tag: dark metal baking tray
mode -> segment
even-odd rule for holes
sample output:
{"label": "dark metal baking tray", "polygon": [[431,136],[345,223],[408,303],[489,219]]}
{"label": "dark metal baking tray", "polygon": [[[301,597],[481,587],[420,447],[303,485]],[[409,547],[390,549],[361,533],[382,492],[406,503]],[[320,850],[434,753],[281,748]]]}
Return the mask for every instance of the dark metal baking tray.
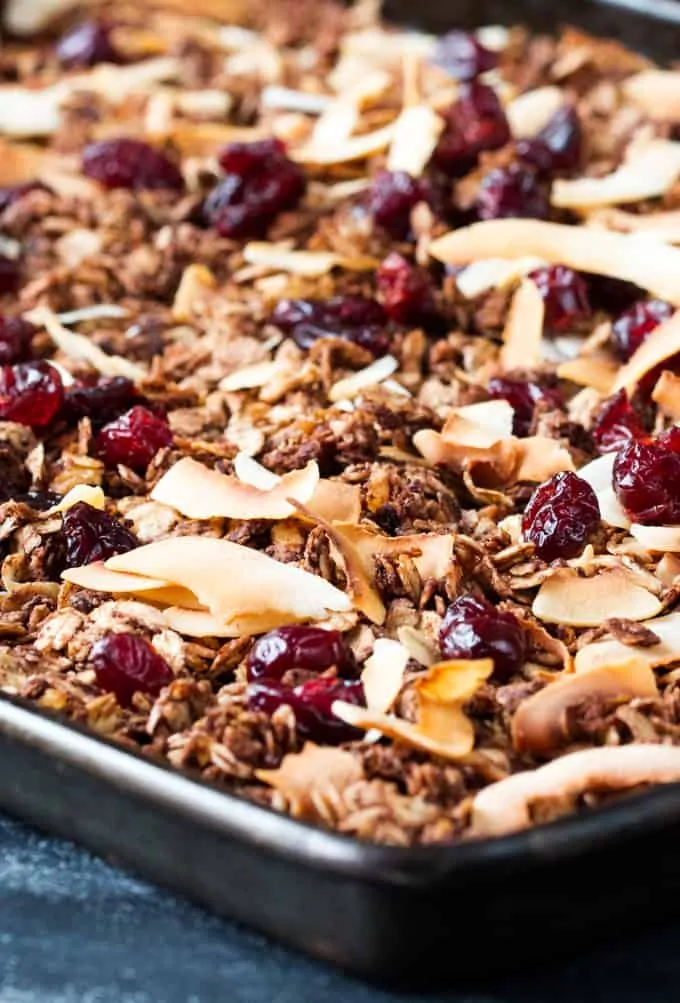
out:
{"label": "dark metal baking tray", "polygon": [[[378,847],[303,824],[175,772],[11,698],[0,695],[0,807],[40,827],[77,840],[103,856],[292,945],[364,975],[403,984],[486,976],[492,968],[539,962],[639,923],[661,919],[680,889],[680,785],[667,785],[603,809],[505,838],[454,846],[407,849]],[[680,6],[671,0],[608,2],[571,0],[563,18],[592,32],[613,36],[662,62],[680,54]],[[560,18],[549,0],[422,0],[418,3],[390,0],[388,14],[429,29],[488,23],[524,23],[540,31],[555,28]]]}

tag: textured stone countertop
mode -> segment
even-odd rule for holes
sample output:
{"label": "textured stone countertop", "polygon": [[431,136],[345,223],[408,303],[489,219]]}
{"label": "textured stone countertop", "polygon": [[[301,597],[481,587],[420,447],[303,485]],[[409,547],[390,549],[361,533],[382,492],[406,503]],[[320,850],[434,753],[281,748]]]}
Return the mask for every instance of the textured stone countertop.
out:
{"label": "textured stone countertop", "polygon": [[212,1003],[426,1003],[671,1003],[679,998],[680,962],[680,926],[654,931],[546,971],[456,992],[400,996],[375,989],[278,947],[114,869],[65,842],[47,838],[0,816],[0,1003]]}

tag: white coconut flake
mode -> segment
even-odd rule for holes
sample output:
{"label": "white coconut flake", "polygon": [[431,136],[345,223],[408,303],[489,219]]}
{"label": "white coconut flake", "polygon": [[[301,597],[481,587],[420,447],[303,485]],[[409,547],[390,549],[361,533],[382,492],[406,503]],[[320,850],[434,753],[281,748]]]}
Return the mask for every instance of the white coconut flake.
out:
{"label": "white coconut flake", "polygon": [[673,185],[680,175],[680,143],[659,139],[651,142],[640,149],[636,149],[627,161],[611,173],[602,177],[588,177],[573,179],[557,179],[552,186],[551,201],[555,207],[586,210],[603,206],[637,202],[664,195]]}
{"label": "white coconut flake", "polygon": [[146,374],[146,370],[122,357],[108,355],[88,338],[69,330],[61,324],[54,313],[46,307],[38,307],[24,315],[30,322],[45,329],[56,346],[68,357],[86,362],[102,374],[108,376],[124,376],[138,383]]}
{"label": "white coconut flake", "polygon": [[463,269],[455,278],[457,289],[467,298],[472,299],[492,289],[502,288],[526,276],[532,271],[545,266],[546,262],[542,259],[537,257],[528,257],[510,261],[498,258],[475,261]]}
{"label": "white coconut flake", "polygon": [[71,325],[90,320],[109,319],[121,319],[130,315],[127,309],[115,304],[93,304],[93,305],[62,313],[56,315],[58,321],[64,325]]}
{"label": "white coconut flake", "polygon": [[337,402],[355,397],[367,387],[381,383],[395,372],[399,365],[398,360],[391,355],[387,355],[353,374],[337,382],[330,388],[328,396],[331,401]]}
{"label": "white coconut flake", "polygon": [[512,134],[515,139],[534,137],[551,119],[564,103],[564,91],[557,86],[547,86],[528,91],[510,101],[505,110]]}
{"label": "white coconut flake", "polygon": [[333,99],[328,95],[308,93],[277,85],[268,85],[262,92],[260,103],[260,108],[267,109],[300,112],[304,114],[319,115],[325,111]]}

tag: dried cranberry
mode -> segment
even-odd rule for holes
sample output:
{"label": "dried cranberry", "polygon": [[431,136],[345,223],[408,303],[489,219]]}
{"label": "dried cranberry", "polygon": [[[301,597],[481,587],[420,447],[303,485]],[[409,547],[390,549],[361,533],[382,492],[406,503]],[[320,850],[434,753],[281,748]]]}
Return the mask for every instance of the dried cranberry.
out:
{"label": "dried cranberry", "polygon": [[0,213],[2,213],[8,208],[20,200],[26,195],[34,191],[41,191],[50,192],[49,188],[39,181],[32,181],[17,185],[0,188]]}
{"label": "dried cranberry", "polygon": [[560,171],[571,171],[579,167],[582,157],[582,130],[576,110],[570,105],[563,105],[534,138],[521,140],[517,144],[517,153],[520,159],[529,164],[541,173],[549,174]]}
{"label": "dried cranberry", "polygon": [[499,610],[484,598],[471,595],[462,595],[449,606],[440,629],[439,640],[440,650],[446,659],[476,659],[491,658],[494,663],[494,675],[497,679],[505,681],[520,669],[526,658],[527,650],[525,634],[518,620],[512,613]]}
{"label": "dried cranberry", "polygon": [[498,377],[493,377],[488,384],[488,391],[491,399],[503,399],[508,401],[514,409],[513,430],[514,434],[520,436],[527,436],[531,429],[537,404],[542,403],[549,409],[561,408],[563,401],[562,395],[557,388],[544,388],[534,382]]}
{"label": "dried cranberry", "polygon": [[131,705],[135,692],[142,692],[156,697],[164,687],[173,681],[174,675],[168,664],[146,639],[130,633],[116,633],[108,635],[95,643],[91,651],[90,657],[98,684],[102,689],[113,693],[120,704],[127,707]]}
{"label": "dried cranberry", "polygon": [[0,370],[0,419],[17,422],[36,429],[45,427],[56,415],[61,407],[63,399],[63,387],[61,377],[57,369],[47,362],[37,361],[3,366]]}
{"label": "dried cranberry", "polygon": [[85,502],[78,502],[70,507],[64,514],[62,528],[66,546],[66,567],[78,567],[98,561],[103,561],[117,554],[124,553],[140,545],[133,533],[119,521],[104,512]]}
{"label": "dried cranberry", "polygon": [[539,557],[546,561],[577,557],[600,524],[600,513],[598,501],[592,486],[572,472],[560,472],[539,486],[533,493],[523,516],[522,529],[525,538],[534,544]]}
{"label": "dried cranberry", "polygon": [[36,330],[34,326],[20,317],[14,317],[0,316],[0,364],[4,365],[30,360],[32,353],[32,339]]}
{"label": "dried cranberry", "polygon": [[146,408],[137,405],[116,419],[105,425],[96,436],[95,444],[98,455],[102,458],[107,466],[112,467],[122,464],[139,473],[143,473],[159,450],[172,444],[173,436],[167,423]]}
{"label": "dried cranberry", "polygon": [[83,173],[111,190],[115,188],[184,191],[184,182],[180,169],[166,155],[149,144],[140,140],[125,138],[113,138],[92,143],[86,146],[82,154]]}
{"label": "dried cranberry", "polygon": [[636,522],[652,524],[680,524],[680,455],[668,448],[668,442],[653,442],[629,441],[618,453],[614,463],[612,484],[618,500],[622,506]]}
{"label": "dried cranberry", "polygon": [[384,308],[375,300],[356,295],[335,297],[328,300],[285,299],[278,302],[271,316],[271,321],[295,341],[300,348],[307,350],[318,340],[325,337],[334,337],[353,342],[366,349],[377,357],[385,355],[389,348],[389,337],[383,330],[388,321]]}
{"label": "dried cranberry", "polygon": [[262,678],[280,679],[288,670],[298,668],[320,672],[334,665],[341,675],[351,676],[356,674],[356,662],[340,631],[308,626],[285,626],[269,632],[258,639],[249,654],[247,665],[248,678],[252,681]]}
{"label": "dried cranberry", "polygon": [[298,733],[301,738],[324,744],[336,744],[360,737],[361,733],[336,717],[331,709],[333,703],[340,700],[361,706],[365,705],[363,686],[360,682],[324,677],[310,680],[296,687],[288,687],[277,680],[263,680],[248,686],[248,704],[250,708],[271,715],[283,705],[291,707],[295,715]]}
{"label": "dried cranberry", "polygon": [[644,437],[646,433],[639,416],[629,401],[626,393],[623,389],[603,402],[594,418],[591,430],[598,452],[602,454],[616,451],[632,439],[638,439]]}
{"label": "dried cranberry", "polygon": [[559,265],[552,265],[533,270],[529,276],[537,286],[544,300],[545,314],[545,326],[550,330],[558,332],[568,330],[580,322],[591,318],[592,312],[589,300],[587,283],[581,275],[569,268]]}
{"label": "dried cranberry", "polygon": [[516,217],[546,219],[549,213],[549,205],[544,186],[533,171],[528,171],[517,164],[511,164],[507,167],[498,167],[488,172],[482,180],[476,200],[476,211],[480,219],[487,220]]}
{"label": "dried cranberry", "polygon": [[226,175],[204,202],[203,214],[207,222],[216,228],[222,236],[230,238],[243,238],[263,236],[276,216],[282,211],[295,208],[304,193],[306,185],[305,174],[301,167],[286,157],[285,148],[279,140],[269,139],[251,143],[233,143],[223,149],[218,159]]}
{"label": "dried cranberry", "polygon": [[496,67],[498,63],[498,54],[484,47],[475,36],[464,31],[454,30],[439,38],[435,47],[431,61],[442,68],[453,78],[462,81],[469,81]]}
{"label": "dried cranberry", "polygon": [[634,353],[658,325],[669,318],[673,312],[673,307],[667,302],[657,299],[638,301],[617,318],[612,325],[611,340],[614,349],[619,357],[624,361],[628,361]]}
{"label": "dried cranberry", "polygon": [[424,182],[403,171],[394,172],[383,170],[376,174],[367,193],[367,206],[377,225],[381,227],[396,240],[406,240],[412,236],[410,217],[414,206],[420,202],[428,200],[429,191]]}
{"label": "dried cranberry", "polygon": [[480,152],[499,148],[507,143],[511,138],[509,126],[499,98],[493,89],[476,81],[461,83],[459,91],[459,98],[443,113],[445,128],[433,156],[433,163],[449,176],[458,177],[467,172],[475,163]]}
{"label": "dried cranberry", "polygon": [[91,67],[103,62],[114,63],[124,62],[121,55],[114,47],[111,36],[111,25],[99,21],[89,20],[76,25],[63,35],[58,44],[56,51],[58,59],[61,65],[68,68]]}
{"label": "dried cranberry", "polygon": [[672,426],[659,434],[655,441],[659,445],[664,447],[675,453],[680,453],[680,426]]}
{"label": "dried cranberry", "polygon": [[0,295],[14,292],[18,289],[21,278],[21,259],[18,257],[13,257],[0,253]]}
{"label": "dried cranberry", "polygon": [[133,382],[125,377],[102,378],[94,384],[74,384],[66,389],[64,415],[68,420],[76,421],[84,417],[90,418],[94,427],[98,428],[116,418],[136,404],[146,403],[144,398],[138,392]]}
{"label": "dried cranberry", "polygon": [[430,276],[426,270],[411,263],[396,252],[391,252],[383,262],[377,271],[377,284],[386,312],[391,319],[401,324],[410,325],[425,324],[435,316],[437,311],[434,296],[434,289]]}

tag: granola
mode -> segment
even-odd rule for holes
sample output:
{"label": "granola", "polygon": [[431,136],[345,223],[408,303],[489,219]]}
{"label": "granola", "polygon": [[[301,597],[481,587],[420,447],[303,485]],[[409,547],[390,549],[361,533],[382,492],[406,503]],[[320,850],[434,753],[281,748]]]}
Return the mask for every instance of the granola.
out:
{"label": "granola", "polygon": [[0,688],[232,793],[360,839],[408,846],[496,835],[603,804],[616,795],[680,778],[680,372],[680,76],[610,42],[569,29],[553,39],[498,25],[436,37],[384,25],[372,0],[352,6],[163,0],[142,4],[8,1],[0,62]]}

